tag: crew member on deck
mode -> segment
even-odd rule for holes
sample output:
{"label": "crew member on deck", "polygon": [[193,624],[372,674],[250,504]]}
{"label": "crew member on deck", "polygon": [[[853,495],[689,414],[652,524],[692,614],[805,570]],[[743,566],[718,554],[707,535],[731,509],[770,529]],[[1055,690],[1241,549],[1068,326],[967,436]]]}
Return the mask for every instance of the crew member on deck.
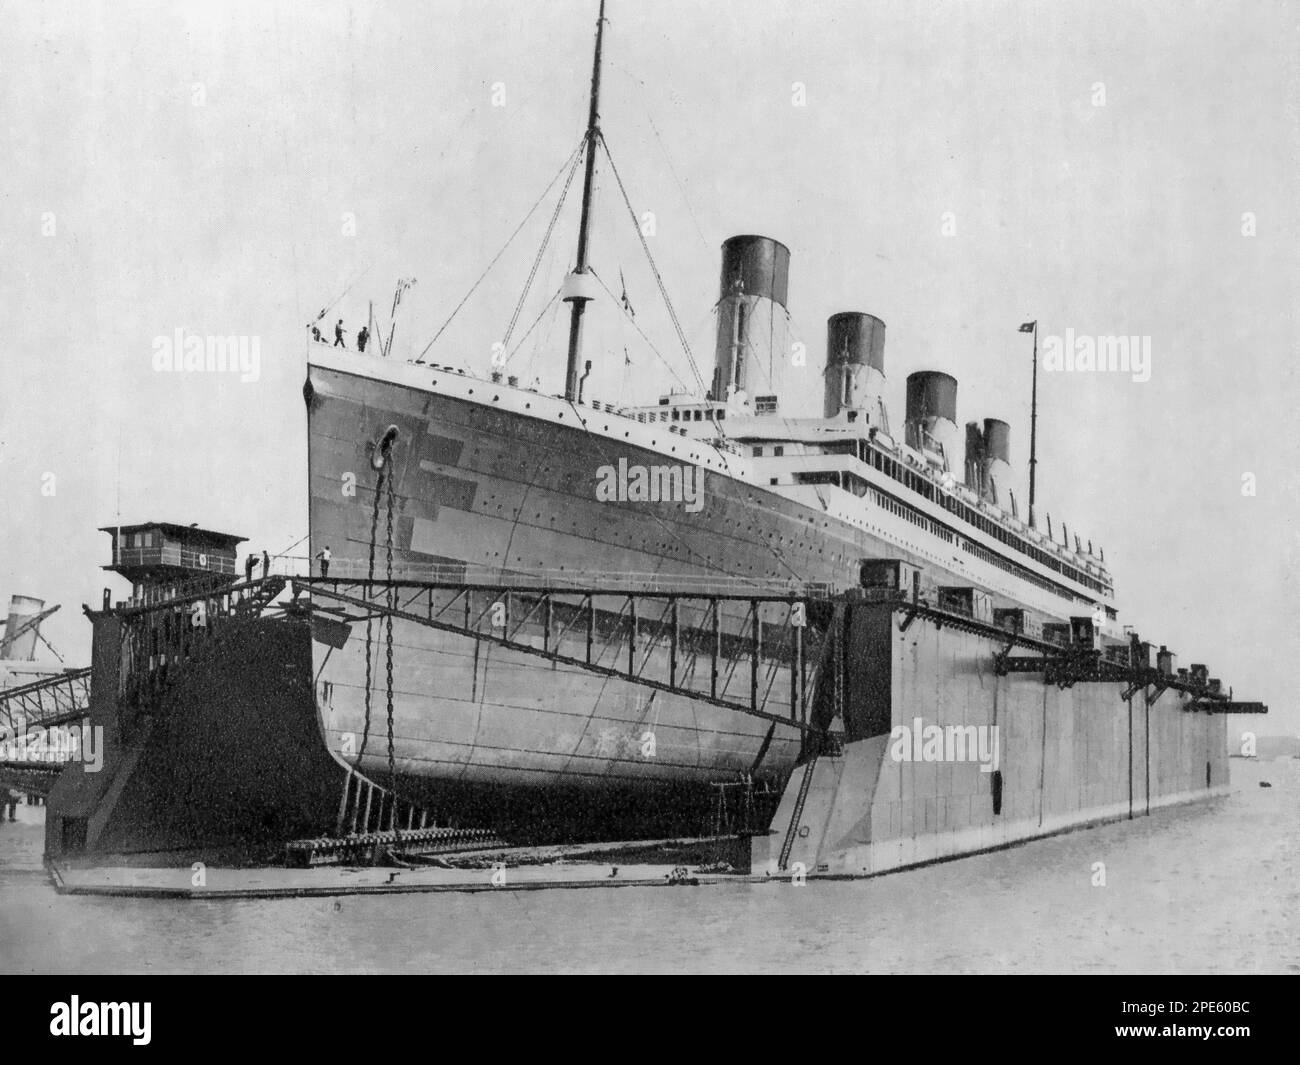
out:
{"label": "crew member on deck", "polygon": [[320,574],[322,578],[327,577],[331,558],[330,549],[327,544],[316,556],[320,563]]}
{"label": "crew member on deck", "polygon": [[335,329],[335,341],[334,346],[342,346],[346,348],[343,336],[343,320],[340,318],[337,323]]}
{"label": "crew member on deck", "polygon": [[368,326],[363,326],[357,335],[358,352],[363,353],[369,338]]}
{"label": "crew member on deck", "polygon": [[270,576],[270,559],[269,554],[265,549],[262,554],[263,574],[264,578]]}
{"label": "crew member on deck", "polygon": [[257,559],[255,555],[250,552],[246,560],[245,565],[246,581],[251,582],[253,575],[253,571],[257,564]]}

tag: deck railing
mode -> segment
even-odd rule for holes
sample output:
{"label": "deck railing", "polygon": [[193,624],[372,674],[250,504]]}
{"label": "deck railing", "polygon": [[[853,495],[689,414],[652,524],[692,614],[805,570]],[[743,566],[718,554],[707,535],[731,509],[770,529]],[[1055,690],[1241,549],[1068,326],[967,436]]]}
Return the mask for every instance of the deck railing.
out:
{"label": "deck railing", "polygon": [[[753,593],[823,595],[834,591],[828,583],[798,580],[707,574],[684,574],[620,571],[575,570],[538,567],[506,569],[467,563],[415,563],[394,561],[392,575],[394,581],[446,584],[518,586],[524,584],[555,589],[581,589],[595,587],[620,591],[665,594],[695,592],[720,595]],[[319,559],[296,556],[272,556],[270,574],[288,577],[322,577]],[[367,579],[370,575],[368,559],[335,558],[329,562],[328,578],[351,581]],[[373,577],[377,580],[387,579],[387,567],[381,550],[377,555]]]}
{"label": "deck railing", "polygon": [[236,571],[236,565],[233,558],[194,550],[174,545],[142,547],[120,547],[114,552],[113,565],[121,567],[138,567],[160,565],[178,566],[202,572],[233,575]]}

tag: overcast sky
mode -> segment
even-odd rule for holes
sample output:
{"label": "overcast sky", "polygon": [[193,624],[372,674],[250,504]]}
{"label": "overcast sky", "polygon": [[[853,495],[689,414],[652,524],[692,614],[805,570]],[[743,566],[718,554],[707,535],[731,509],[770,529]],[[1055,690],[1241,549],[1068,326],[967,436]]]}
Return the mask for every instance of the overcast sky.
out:
{"label": "overcast sky", "polygon": [[[818,411],[827,315],[864,309],[887,321],[888,400],[899,423],[908,372],[943,368],[959,378],[959,420],[997,416],[1011,422],[1016,471],[1027,471],[1031,347],[1016,325],[1034,317],[1045,334],[1150,336],[1150,381],[1123,374],[1044,373],[1040,381],[1039,496],[1043,509],[1107,551],[1124,620],[1274,709],[1264,731],[1300,729],[1286,679],[1300,636],[1297,378],[1300,221],[1300,3],[815,3],[610,1],[602,120],[608,142],[638,214],[655,214],[649,242],[705,380],[710,376],[719,243],[733,233],[767,233],[790,246],[792,331],[810,350],[802,411]],[[46,630],[69,663],[89,660],[81,602],[98,603],[109,523],[166,520],[238,533],[276,553],[306,534],[304,378],[308,325],[325,306],[354,332],[372,299],[385,322],[399,276],[417,279],[398,313],[395,351],[422,350],[578,145],[584,123],[596,2],[97,4],[0,3],[0,287],[6,368],[0,399],[0,485],[5,503],[0,589],[64,604]],[[592,308],[590,397],[645,402],[692,373],[662,308],[617,187],[602,159],[592,265],[617,294],[620,276],[661,361],[610,306]],[[559,190],[550,194],[428,356],[483,373],[514,312]],[[566,323],[545,308],[574,255],[576,183],[513,334],[511,371],[562,388]],[[259,338],[260,378],[154,372],[154,340],[176,331]]]}

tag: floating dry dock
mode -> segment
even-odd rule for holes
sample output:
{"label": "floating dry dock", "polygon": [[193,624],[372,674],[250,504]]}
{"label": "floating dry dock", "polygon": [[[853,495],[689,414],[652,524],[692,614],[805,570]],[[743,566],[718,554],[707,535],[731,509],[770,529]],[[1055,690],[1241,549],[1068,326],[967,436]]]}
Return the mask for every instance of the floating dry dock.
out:
{"label": "floating dry dock", "polygon": [[[1090,823],[1147,814],[1162,806],[1223,793],[1227,787],[1226,713],[1264,710],[1232,700],[1219,684],[1139,641],[1105,643],[1085,616],[1074,619],[1063,644],[1018,630],[1018,618],[982,619],[972,590],[934,589],[906,562],[863,562],[855,586],[767,590],[556,588],[518,580],[478,586],[458,582],[207,576],[199,590],[178,581],[174,567],[152,562],[148,581],[133,567],[140,599],[89,612],[95,637],[86,724],[104,729],[102,770],[68,765],[51,790],[46,852],[63,890],[211,896],[215,893],[330,894],[354,890],[487,890],[496,886],[482,863],[499,861],[511,886],[665,883],[681,867],[695,880],[734,879],[673,858],[542,864],[511,845],[533,843],[509,800],[491,817],[466,818],[435,789],[419,792],[409,772],[395,774],[397,790],[369,778],[329,742],[311,664],[313,643],[338,648],[372,621],[392,617],[489,652],[493,648],[551,663],[561,692],[566,673],[596,674],[612,685],[690,699],[799,734],[803,752],[781,787],[764,793],[748,774],[692,795],[705,814],[692,835],[731,834],[745,853],[729,865],[751,877],[862,876],[997,847]],[[178,857],[224,851],[269,866],[387,863],[390,869],[220,873],[219,859],[202,886],[189,884],[189,865],[171,869]],[[899,733],[931,721],[943,738],[970,735],[973,745],[961,759],[926,758],[923,743]],[[744,638],[725,639],[713,619],[742,599],[755,620]],[[981,728],[998,744],[991,758],[976,758]],[[659,790],[651,783],[643,794],[651,812]],[[506,624],[493,624],[492,605],[501,605]]]}
{"label": "floating dry dock", "polygon": [[[1123,628],[1103,548],[1037,509],[1034,405],[1027,500],[1018,500],[1009,423],[988,416],[959,429],[956,378],[933,368],[908,373],[904,422],[892,428],[886,405],[885,321],[860,309],[831,314],[821,378],[796,361],[788,309],[791,250],[771,237],[742,233],[723,242],[712,381],[706,384],[671,305],[667,308],[699,388],[619,406],[584,396],[583,316],[602,307],[588,253],[597,153],[610,154],[599,125],[603,4],[598,18],[586,136],[568,160],[554,219],[581,164],[584,176],[575,268],[558,291],[571,316],[563,391],[550,395],[498,367],[487,380],[445,364],[397,355],[391,325],[376,346],[310,343],[305,384],[309,568],[237,566],[238,537],[166,523],[113,527],[113,570],[133,582],[131,599],[95,610],[88,723],[104,732],[102,772],[65,768],[51,791],[46,852],[53,863],[124,863],[132,855],[232,848],[267,863],[404,862],[475,848],[714,836],[745,839],[750,875],[866,876],[1217,794],[1227,788],[1226,712],[1256,712],[1201,665],[1178,669],[1173,653]],[[632,225],[639,215],[609,160]],[[801,416],[812,392],[821,402],[820,417]]]}

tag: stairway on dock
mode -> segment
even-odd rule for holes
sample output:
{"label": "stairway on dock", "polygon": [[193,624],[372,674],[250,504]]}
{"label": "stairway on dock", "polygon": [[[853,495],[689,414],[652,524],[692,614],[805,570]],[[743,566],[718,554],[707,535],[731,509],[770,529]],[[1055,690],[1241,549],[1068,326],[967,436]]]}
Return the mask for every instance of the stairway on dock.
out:
{"label": "stairway on dock", "polygon": [[490,847],[503,847],[508,845],[489,829],[434,825],[427,809],[380,785],[335,754],[335,759],[347,768],[334,835],[290,841],[285,848],[285,864],[294,868],[330,864],[378,864],[396,859]]}
{"label": "stairway on dock", "polygon": [[815,753],[804,766],[799,787],[783,844],[779,855],[778,870],[783,871],[788,869],[790,856],[800,827],[805,806],[816,768],[818,757]]}

